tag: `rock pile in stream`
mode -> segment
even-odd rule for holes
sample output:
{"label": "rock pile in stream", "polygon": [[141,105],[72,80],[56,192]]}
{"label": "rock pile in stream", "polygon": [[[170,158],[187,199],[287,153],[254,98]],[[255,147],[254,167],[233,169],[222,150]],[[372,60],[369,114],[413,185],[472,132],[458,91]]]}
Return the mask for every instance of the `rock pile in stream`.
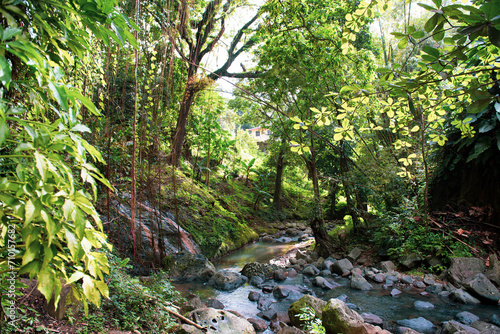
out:
{"label": "rock pile in stream", "polygon": [[[385,322],[376,314],[368,313],[360,314],[357,306],[348,302],[348,297],[343,295],[323,301],[314,294],[313,286],[325,291],[333,290],[339,287],[338,279],[349,280],[350,289],[366,291],[376,288],[386,290],[388,295],[397,296],[403,294],[410,289],[423,295],[432,294],[456,303],[481,303],[498,305],[500,298],[500,292],[496,286],[500,273],[500,267],[496,258],[491,258],[489,269],[481,259],[465,258],[451,259],[451,266],[439,278],[432,275],[412,276],[396,271],[394,263],[387,261],[368,266],[359,266],[370,262],[363,258],[361,249],[355,248],[347,256],[322,258],[315,253],[296,250],[278,261],[280,265],[272,264],[248,263],[240,273],[219,271],[212,276],[209,284],[221,290],[234,289],[247,282],[255,288],[247,295],[260,312],[254,317],[244,320],[242,327],[251,324],[253,332],[278,333],[306,333],[302,330],[304,323],[297,315],[304,313],[304,305],[308,305],[325,328],[327,334],[345,333],[350,334],[386,334],[390,333],[405,334],[454,334],[500,334],[500,311],[490,319],[484,319],[481,314],[474,314],[465,311],[456,314],[456,318],[440,324],[435,324],[421,316],[389,323]],[[199,324],[215,322],[229,321],[229,317],[215,319],[211,313],[206,317],[188,308],[197,318],[190,317]],[[422,311],[431,310],[436,306],[431,303],[418,300],[413,306],[417,314]],[[274,299],[278,302],[288,301],[291,305],[286,314],[281,314],[274,308]],[[292,232],[279,234],[278,239],[290,235],[302,235],[303,230],[294,225]],[[301,274],[303,284],[286,285],[286,279],[296,277]],[[244,331],[234,330],[224,331],[220,325],[216,333],[254,333],[245,327]],[[195,328],[184,325],[178,333],[198,333]]]}

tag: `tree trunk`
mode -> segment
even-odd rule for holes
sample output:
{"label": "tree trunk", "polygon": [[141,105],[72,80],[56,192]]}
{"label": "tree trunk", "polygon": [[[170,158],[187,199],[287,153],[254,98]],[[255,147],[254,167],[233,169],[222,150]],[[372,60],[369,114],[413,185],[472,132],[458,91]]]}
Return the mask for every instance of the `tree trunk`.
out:
{"label": "tree trunk", "polygon": [[314,150],[311,147],[311,159],[307,159],[304,155],[303,157],[312,179],[314,196],[312,220],[311,220],[310,224],[316,244],[316,250],[319,255],[324,257],[328,257],[334,252],[335,246],[331,237],[327,232],[324,223],[322,212],[321,201],[319,189],[319,180],[317,170],[315,154]]}
{"label": "tree trunk", "polygon": [[282,183],[282,179],[284,168],[284,149],[280,150],[278,155],[276,167],[276,174],[274,191],[273,200],[273,206],[275,210],[281,211],[281,203]]}
{"label": "tree trunk", "polygon": [[186,127],[189,114],[191,107],[193,103],[196,92],[193,86],[195,80],[195,76],[191,77],[186,86],[181,104],[174,137],[172,143],[171,147],[171,151],[167,158],[167,162],[171,165],[177,167],[179,166],[182,152],[182,147],[184,143],[186,132]]}

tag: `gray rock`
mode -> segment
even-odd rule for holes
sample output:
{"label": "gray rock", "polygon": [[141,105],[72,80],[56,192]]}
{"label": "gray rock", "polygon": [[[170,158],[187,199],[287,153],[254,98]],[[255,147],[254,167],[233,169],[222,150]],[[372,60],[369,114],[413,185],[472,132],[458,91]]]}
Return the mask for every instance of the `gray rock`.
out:
{"label": "gray rock", "polygon": [[361,316],[363,318],[364,322],[379,326],[380,326],[383,324],[383,320],[378,316],[372,313],[362,313]]}
{"label": "gray rock", "polygon": [[227,291],[236,289],[244,284],[248,281],[248,278],[245,276],[235,272],[222,270],[223,271],[219,271],[214,275],[213,275],[209,282],[209,285],[219,290]]}
{"label": "gray rock", "polygon": [[313,265],[311,264],[306,266],[305,266],[302,272],[303,275],[311,276],[315,276],[319,275],[320,270]]}
{"label": "gray rock", "polygon": [[376,274],[372,276],[371,275],[370,279],[377,283],[383,283],[385,280],[385,276],[382,274]]}
{"label": "gray rock", "polygon": [[444,286],[440,283],[436,283],[428,286],[427,287],[425,291],[426,291],[430,293],[438,294],[443,291]]}
{"label": "gray rock", "polygon": [[277,316],[277,312],[273,308],[269,308],[269,309],[259,312],[257,315],[265,320],[270,321],[276,318]]}
{"label": "gray rock", "polygon": [[395,334],[423,334],[421,333],[416,331],[410,328],[402,326],[396,328]]}
{"label": "gray rock", "polygon": [[265,296],[260,297],[257,304],[257,309],[261,310],[262,311],[269,309],[273,303],[272,300]]}
{"label": "gray rock", "polygon": [[484,274],[480,273],[466,280],[464,284],[468,292],[469,292],[483,302],[497,305],[500,300],[500,293],[498,289],[488,279]]}
{"label": "gray rock", "polygon": [[482,333],[487,334],[500,334],[500,327],[494,325],[483,321],[476,321],[471,324],[472,327],[478,330]]}
{"label": "gray rock", "polygon": [[455,258],[451,258],[451,264],[446,273],[446,275],[452,284],[461,285],[468,279],[475,276],[480,273],[484,272],[486,268],[485,263],[481,259],[475,258],[470,258],[459,257]]}
{"label": "gray rock", "polygon": [[411,269],[417,267],[420,263],[423,260],[417,254],[413,253],[412,253],[404,256],[400,261],[401,265],[405,268],[407,269]]}
{"label": "gray rock", "polygon": [[407,275],[406,275],[401,278],[401,282],[405,284],[413,284],[414,282],[413,278],[411,276]]}
{"label": "gray rock", "polygon": [[324,308],[322,314],[322,323],[326,330],[326,333],[342,333],[346,334],[365,333],[364,328],[364,320],[358,313],[348,308],[345,303],[338,299],[330,299]]}
{"label": "gray rock", "polygon": [[207,300],[207,306],[211,308],[218,309],[223,309],[225,308],[224,304],[217,299],[212,298]]}
{"label": "gray rock", "polygon": [[261,298],[262,294],[261,292],[257,291],[250,291],[248,297],[249,300],[252,301],[257,301]]}
{"label": "gray rock", "polygon": [[254,275],[254,276],[250,278],[249,283],[251,285],[257,287],[261,287],[262,283],[263,285],[264,279],[262,277]]}
{"label": "gray rock", "polygon": [[330,276],[332,274],[330,270],[322,270],[319,272],[319,276],[326,277]]}
{"label": "gray rock", "polygon": [[492,323],[496,325],[496,326],[500,326],[500,316],[498,314],[494,314],[492,317],[491,322]]}
{"label": "gray rock", "polygon": [[393,284],[398,281],[398,278],[396,276],[392,275],[386,275],[385,279],[385,283],[388,284],[392,285]]}
{"label": "gray rock", "polygon": [[356,247],[357,248],[352,249],[350,253],[346,256],[346,260],[347,258],[351,263],[355,263],[361,255],[362,251],[360,248]]}
{"label": "gray rock", "polygon": [[363,274],[362,270],[359,268],[354,268],[351,270],[351,274],[355,274],[354,273],[362,276]]}
{"label": "gray rock", "polygon": [[497,284],[497,286],[500,286],[500,262],[496,255],[492,253],[489,257],[489,268],[485,274],[488,279],[493,282]]}
{"label": "gray rock", "polygon": [[426,285],[434,285],[436,283],[432,275],[425,275],[423,281]]}
{"label": "gray rock", "polygon": [[368,282],[366,280],[363,276],[359,275],[360,274],[353,273],[352,278],[351,276],[350,286],[352,289],[359,290],[371,290],[373,286]]}
{"label": "gray rock", "polygon": [[414,287],[421,289],[423,289],[427,287],[425,283],[422,281],[415,281],[413,284]]}
{"label": "gray rock", "polygon": [[317,276],[312,280],[312,284],[317,287],[319,287],[326,290],[331,290],[341,285],[333,281],[330,281],[321,276]]}
{"label": "gray rock", "polygon": [[289,237],[282,236],[282,237],[276,239],[276,242],[285,243],[289,243],[293,241],[293,239]]}
{"label": "gray rock", "polygon": [[393,289],[392,289],[390,294],[394,297],[402,293],[401,291],[395,288]]}
{"label": "gray rock", "polygon": [[330,270],[331,266],[335,262],[336,262],[336,260],[334,261],[328,260],[331,258],[327,258],[325,261],[323,261],[319,268],[319,269],[324,270]]}
{"label": "gray rock", "polygon": [[458,313],[455,317],[461,322],[465,324],[470,324],[476,321],[480,320],[481,319],[477,316],[469,312],[465,311]]}
{"label": "gray rock", "polygon": [[170,276],[177,280],[187,281],[196,280],[208,281],[216,272],[214,265],[202,254],[193,254],[186,252],[181,252],[172,256],[172,264],[168,271]]}
{"label": "gray rock", "polygon": [[393,271],[395,267],[394,263],[391,261],[383,261],[378,264],[378,269],[386,273],[389,273]]}
{"label": "gray rock", "polygon": [[423,301],[417,301],[414,303],[414,307],[418,310],[430,310],[435,308],[435,307],[432,303]]}
{"label": "gray rock", "polygon": [[450,297],[451,300],[465,304],[480,304],[479,300],[472,296],[467,292],[461,289],[456,289],[455,291],[451,292]]}
{"label": "gray rock", "polygon": [[411,328],[411,329],[415,330],[424,334],[431,334],[435,333],[436,329],[435,325],[433,323],[422,317],[417,318],[400,320],[396,321],[396,323],[402,326]]}
{"label": "gray rock", "polygon": [[263,332],[267,329],[268,325],[267,322],[262,319],[250,318],[246,319],[252,324],[256,332]]}
{"label": "gray rock", "polygon": [[277,299],[283,299],[289,296],[291,292],[295,293],[299,293],[304,294],[308,290],[297,285],[279,285],[274,288],[272,292],[274,297]]}
{"label": "gray rock", "polygon": [[331,272],[335,273],[339,275],[343,275],[345,273],[350,271],[353,267],[352,263],[347,259],[344,259],[337,261],[330,267]]}
{"label": "gray rock", "polygon": [[462,334],[481,334],[478,330],[474,328],[464,324],[451,320],[451,321],[446,322],[443,326],[442,334],[453,334],[457,333]]}
{"label": "gray rock", "polygon": [[236,333],[247,334],[252,334],[256,332],[252,324],[245,319],[237,316],[230,312],[227,312],[223,310],[218,310],[211,308],[202,308],[190,312],[187,317],[200,325],[209,328],[210,333],[227,334],[232,334]]}
{"label": "gray rock", "polygon": [[281,268],[274,271],[273,277],[275,281],[285,281],[287,277],[287,272],[283,269]]}
{"label": "gray rock", "polygon": [[305,332],[296,327],[284,325],[275,333],[278,334],[305,334]]}

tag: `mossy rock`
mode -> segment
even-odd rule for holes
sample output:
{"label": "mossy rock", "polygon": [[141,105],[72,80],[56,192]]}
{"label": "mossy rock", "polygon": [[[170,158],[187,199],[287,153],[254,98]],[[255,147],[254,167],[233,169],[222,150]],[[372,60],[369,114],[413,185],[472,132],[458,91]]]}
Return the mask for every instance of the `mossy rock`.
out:
{"label": "mossy rock", "polygon": [[322,318],[322,309],[326,306],[326,302],[320,299],[310,295],[305,295],[290,305],[288,310],[288,314],[290,319],[291,324],[296,327],[302,328],[307,322],[300,320],[299,315],[304,312],[300,311],[306,306],[312,308],[315,312],[317,318]]}
{"label": "mossy rock", "polygon": [[356,312],[348,308],[344,302],[338,299],[330,299],[323,309],[322,316],[322,324],[326,331],[326,334],[336,334],[340,333],[345,334],[366,334],[367,332],[365,327],[363,318]]}

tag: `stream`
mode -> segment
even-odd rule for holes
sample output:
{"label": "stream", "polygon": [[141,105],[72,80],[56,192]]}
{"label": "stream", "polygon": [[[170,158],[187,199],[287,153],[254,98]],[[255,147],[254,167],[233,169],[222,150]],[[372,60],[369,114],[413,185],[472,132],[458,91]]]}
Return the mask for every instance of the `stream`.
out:
{"label": "stream", "polygon": [[[430,293],[422,295],[420,289],[395,287],[403,292],[394,298],[390,293],[392,288],[384,289],[382,284],[372,283],[373,289],[368,291],[352,290],[349,286],[350,279],[346,278],[338,278],[334,280],[342,286],[332,289],[334,290],[323,290],[304,282],[304,276],[300,274],[277,284],[284,285],[299,285],[313,290],[317,297],[326,300],[344,295],[348,295],[348,302],[356,305],[355,311],[359,313],[372,313],[380,317],[384,322],[383,328],[392,332],[396,325],[394,321],[419,317],[423,317],[439,326],[446,321],[453,320],[456,314],[463,311],[469,311],[484,321],[490,321],[492,316],[499,313],[500,307],[491,305],[467,305],[454,303],[447,298],[442,298]],[[172,282],[181,293],[191,292],[197,295],[204,301],[211,298],[215,298],[224,304],[226,310],[235,310],[247,318],[258,318],[257,303],[249,300],[248,295],[250,291],[259,291],[256,287],[247,284],[233,291],[219,291],[205,284],[193,282],[188,283]],[[254,262],[267,263],[278,256],[283,255],[297,246],[297,240],[286,244],[265,242],[255,242],[213,262],[218,271],[223,269],[240,272],[246,263]],[[274,303],[272,307],[280,314],[286,313],[292,301],[286,300],[277,301],[271,293],[270,298]],[[436,308],[430,310],[417,310],[414,306],[414,302],[419,300],[432,303]],[[274,333],[268,329],[265,333]]]}

